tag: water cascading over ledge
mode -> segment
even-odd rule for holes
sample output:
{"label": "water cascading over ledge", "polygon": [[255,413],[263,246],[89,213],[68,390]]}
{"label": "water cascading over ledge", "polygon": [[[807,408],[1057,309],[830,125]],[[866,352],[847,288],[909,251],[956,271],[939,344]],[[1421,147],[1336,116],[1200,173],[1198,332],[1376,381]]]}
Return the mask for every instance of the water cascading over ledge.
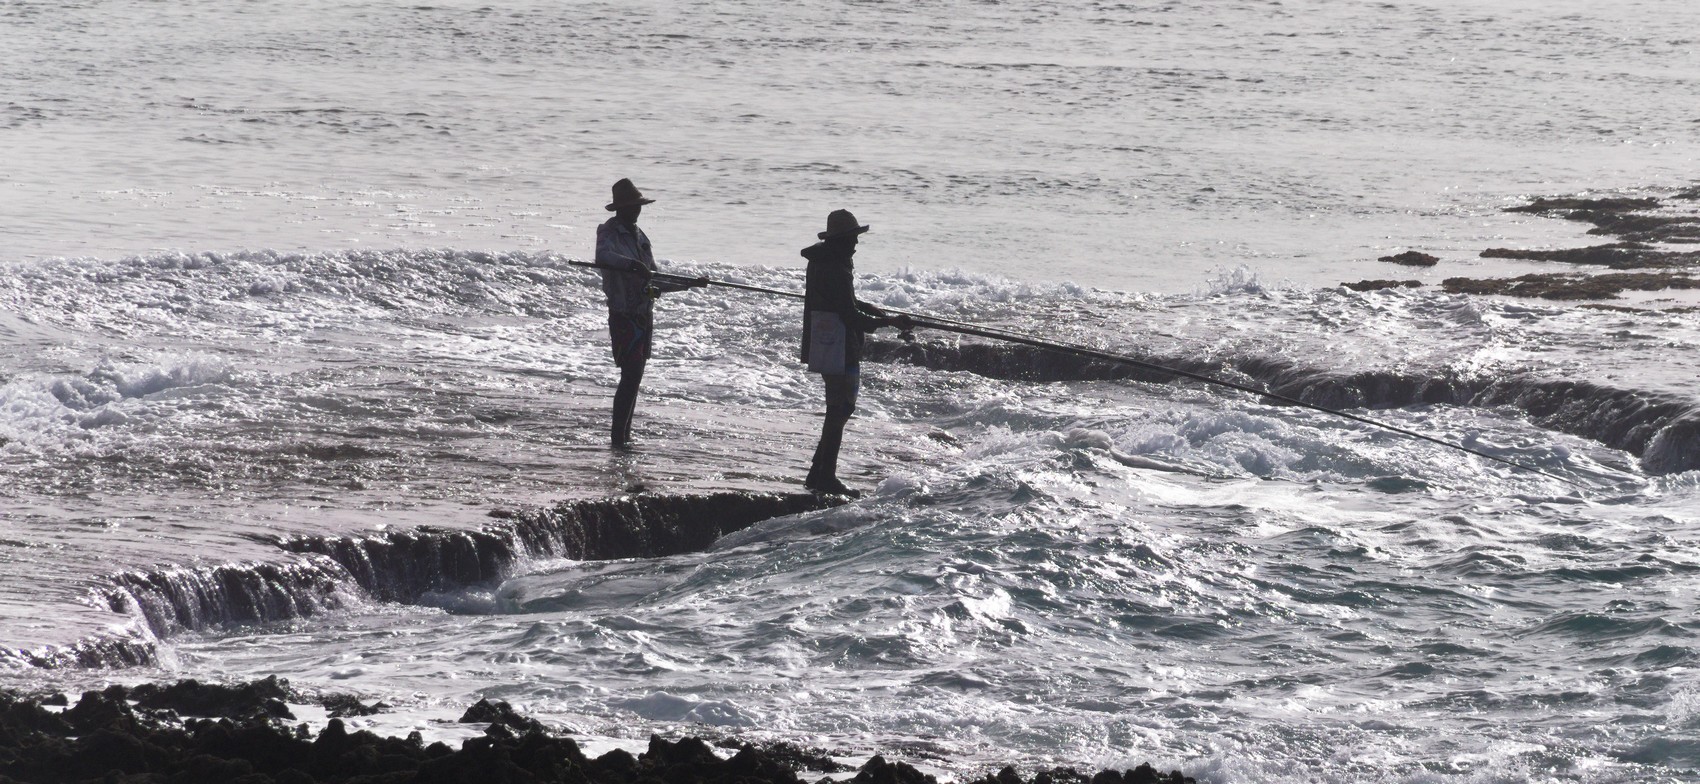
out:
{"label": "water cascading over ledge", "polygon": [[484,583],[512,576],[516,562],[540,558],[596,560],[666,556],[704,550],[720,537],[766,519],[822,509],[839,503],[831,498],[811,494],[722,493],[678,496],[630,496],[613,499],[569,502],[545,509],[491,513],[509,522],[472,531],[425,529],[389,532],[367,537],[293,537],[280,540],[278,545],[291,552],[326,556],[344,569],[366,594],[383,601],[412,602],[425,593]]}
{"label": "water cascading over ledge", "polygon": [[[668,496],[634,496],[565,502],[547,508],[491,512],[498,521],[473,530],[425,528],[390,531],[363,536],[288,536],[268,541],[300,558],[289,562],[252,562],[125,572],[109,577],[107,586],[97,590],[97,601],[115,612],[139,616],[152,638],[166,638],[184,631],[274,622],[309,617],[365,601],[412,603],[429,592],[452,590],[498,581],[517,574],[532,559],[601,560],[668,556],[703,550],[720,537],[768,519],[818,510],[842,503],[841,499],[804,493],[727,493]],[[157,658],[153,639],[101,637],[64,648],[39,651],[0,650],[0,658],[40,667],[111,667],[150,664]]]}

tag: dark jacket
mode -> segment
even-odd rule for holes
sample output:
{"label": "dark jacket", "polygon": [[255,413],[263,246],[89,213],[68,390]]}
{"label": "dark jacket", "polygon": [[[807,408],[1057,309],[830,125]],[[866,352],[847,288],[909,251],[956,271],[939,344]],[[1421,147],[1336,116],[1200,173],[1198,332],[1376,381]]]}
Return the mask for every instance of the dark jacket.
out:
{"label": "dark jacket", "polygon": [[820,242],[802,250],[801,255],[808,260],[806,281],[801,359],[807,363],[811,334],[811,318],[814,310],[837,313],[846,325],[846,364],[858,363],[865,333],[884,325],[884,314],[875,307],[854,299],[853,258],[856,248],[847,243],[830,241]]}

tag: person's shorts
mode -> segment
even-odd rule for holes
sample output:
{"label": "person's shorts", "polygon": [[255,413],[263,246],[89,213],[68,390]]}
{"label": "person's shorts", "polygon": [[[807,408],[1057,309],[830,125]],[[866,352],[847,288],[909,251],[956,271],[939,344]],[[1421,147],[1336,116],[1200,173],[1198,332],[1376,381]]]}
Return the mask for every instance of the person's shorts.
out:
{"label": "person's shorts", "polygon": [[613,357],[617,366],[624,367],[634,364],[642,365],[650,358],[653,329],[653,313],[635,314],[609,313],[609,329],[612,345]]}
{"label": "person's shorts", "polygon": [[859,391],[859,368],[855,365],[850,365],[846,374],[822,374],[822,378],[825,383],[826,395],[826,403],[828,407],[841,406],[853,410],[856,404]]}

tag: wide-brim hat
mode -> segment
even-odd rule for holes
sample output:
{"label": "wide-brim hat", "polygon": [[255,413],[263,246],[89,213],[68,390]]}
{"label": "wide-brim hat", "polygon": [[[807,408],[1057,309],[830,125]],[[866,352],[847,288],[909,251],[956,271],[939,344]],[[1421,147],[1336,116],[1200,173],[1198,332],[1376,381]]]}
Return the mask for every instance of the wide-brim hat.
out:
{"label": "wide-brim hat", "polygon": [[827,229],[816,236],[823,240],[839,236],[858,235],[869,231],[872,226],[860,224],[852,213],[848,210],[840,209],[829,214],[827,221]]}
{"label": "wide-brim hat", "polygon": [[629,178],[623,178],[612,185],[612,201],[604,208],[609,211],[616,211],[625,207],[645,205],[655,203],[653,199],[645,198]]}

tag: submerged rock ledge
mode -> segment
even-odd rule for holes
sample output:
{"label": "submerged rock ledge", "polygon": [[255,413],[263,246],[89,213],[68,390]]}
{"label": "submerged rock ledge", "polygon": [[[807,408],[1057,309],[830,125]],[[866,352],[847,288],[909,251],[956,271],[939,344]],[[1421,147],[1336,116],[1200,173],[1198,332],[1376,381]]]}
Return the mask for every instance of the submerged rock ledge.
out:
{"label": "submerged rock ledge", "polygon": [[[305,724],[295,724],[285,701],[302,697],[281,680],[270,678],[231,687],[192,682],[87,691],[76,704],[59,713],[43,707],[67,700],[0,692],[0,782],[93,782],[120,784],[313,784],[320,781],[342,784],[460,784],[569,782],[573,784],[804,784],[803,773],[847,770],[824,753],[783,744],[756,745],[724,740],[715,744],[733,754],[725,760],[703,739],[689,737],[671,741],[652,735],[646,750],[636,756],[618,748],[594,759],[586,756],[572,739],[552,733],[502,703],[480,702],[461,721],[488,725],[483,735],[468,739],[456,749],[440,742],[427,745],[416,732],[403,739],[349,731],[340,719],[331,719],[315,738]],[[1027,779],[1009,766],[972,784],[1193,784],[1194,779],[1176,771],[1163,775],[1147,764],[1127,771],[1105,770],[1089,776],[1067,768],[1040,771]],[[937,780],[909,765],[875,756],[857,770],[853,784],[933,784]]]}
{"label": "submerged rock ledge", "polygon": [[196,567],[172,566],[113,574],[97,592],[96,601],[119,614],[139,617],[146,630],[134,638],[103,636],[62,648],[32,651],[0,648],[0,662],[13,661],[41,668],[134,666],[154,663],[156,640],[190,630],[269,623],[309,617],[368,601],[416,603],[429,593],[461,590],[514,576],[528,560],[554,558],[589,560],[669,556],[705,549],[721,536],[768,519],[822,509],[842,503],[843,498],[806,493],[725,492],[709,494],[641,495],[563,502],[549,508],[490,512],[499,521],[470,529],[411,528],[359,536],[292,536],[266,540],[280,549],[284,561],[230,563]]}
{"label": "submerged rock ledge", "polygon": [[[1448,373],[1428,375],[1389,370],[1344,373],[1283,358],[1255,355],[1215,357],[1138,354],[1137,359],[1186,371],[1257,383],[1279,394],[1333,409],[1376,409],[1431,404],[1487,408],[1510,406],[1526,413],[1538,426],[1587,438],[1634,455],[1648,474],[1673,474],[1700,468],[1700,407],[1690,398],[1560,378],[1547,378],[1526,374],[1464,377]],[[1122,380],[1151,383],[1192,383],[1165,373],[1021,345],[919,340],[913,343],[870,340],[863,356],[869,362],[900,362],[937,370],[968,372],[988,377],[1038,382]]]}

